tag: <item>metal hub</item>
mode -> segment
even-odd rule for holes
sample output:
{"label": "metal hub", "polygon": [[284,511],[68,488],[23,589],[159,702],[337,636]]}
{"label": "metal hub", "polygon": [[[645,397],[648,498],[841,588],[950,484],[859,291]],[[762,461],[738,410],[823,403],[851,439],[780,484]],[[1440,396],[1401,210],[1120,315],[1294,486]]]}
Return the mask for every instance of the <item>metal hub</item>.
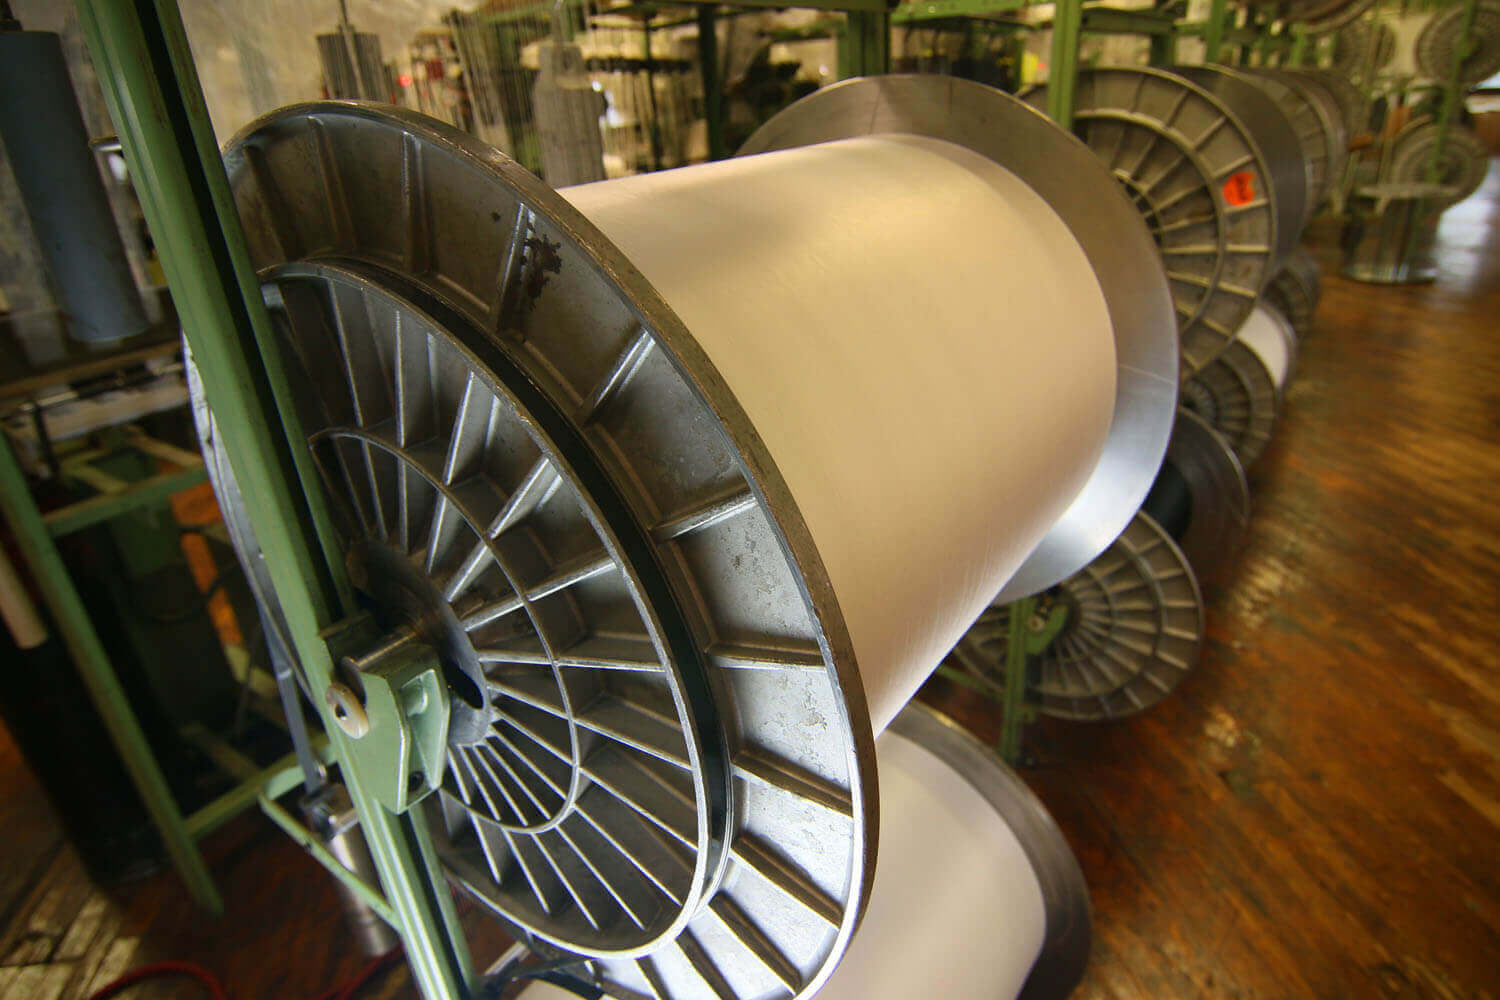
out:
{"label": "metal hub", "polygon": [[[1204,627],[1203,603],[1191,569],[1172,537],[1149,516],[1139,512],[1121,536],[1093,563],[1059,585],[1057,598],[1066,605],[1069,622],[1033,664],[1031,689],[1038,699],[1040,712],[1055,717],[1091,721],[1127,716],[1146,709],[1170,693],[1195,665]],[[1010,618],[1010,605],[992,605],[967,634],[950,660],[960,664],[981,664],[992,680],[1003,683]]]}
{"label": "metal hub", "polygon": [[[1183,377],[1204,368],[1232,340],[1270,274],[1277,244],[1278,225],[1266,162],[1237,115],[1207,90],[1175,74],[1153,69],[1113,68],[1081,70],[1075,95],[1075,132],[1104,162],[1148,224],[1169,278],[1180,336]],[[1046,107],[1046,87],[1037,87],[1021,95],[1034,108]]]}

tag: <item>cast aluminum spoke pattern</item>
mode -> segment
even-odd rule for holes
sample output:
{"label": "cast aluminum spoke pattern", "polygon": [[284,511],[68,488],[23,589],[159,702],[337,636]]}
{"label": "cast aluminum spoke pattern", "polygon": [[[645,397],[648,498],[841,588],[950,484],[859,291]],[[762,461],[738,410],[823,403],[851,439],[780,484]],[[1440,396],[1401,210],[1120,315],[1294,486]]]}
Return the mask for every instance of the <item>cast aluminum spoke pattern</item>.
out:
{"label": "cast aluminum spoke pattern", "polygon": [[[1059,585],[1050,596],[1068,608],[1068,623],[1033,665],[1029,686],[1041,712],[1056,717],[1089,721],[1116,718],[1145,710],[1170,693],[1195,665],[1204,625],[1202,602],[1194,575],[1176,544],[1148,515],[1138,512],[1124,533],[1094,562]],[[994,605],[986,611],[960,642],[949,662],[960,669],[979,672],[991,684],[1004,685],[1010,605]]]}
{"label": "cast aluminum spoke pattern", "polygon": [[[487,904],[529,930],[563,941],[588,940],[618,950],[648,945],[667,932],[700,895],[713,865],[701,753],[657,622],[639,602],[643,586],[611,531],[583,499],[575,472],[517,403],[429,316],[352,271],[332,265],[286,265],[269,273],[265,298],[295,365],[290,372],[314,458],[341,528],[354,582],[384,626],[409,625],[438,649],[454,704],[440,810],[449,854],[466,860],[466,884]],[[623,798],[612,791],[608,775],[632,768],[659,789],[654,797]],[[668,859],[656,841],[663,832],[672,840]]]}
{"label": "cast aluminum spoke pattern", "polygon": [[1373,5],[1374,0],[1285,0],[1276,5],[1277,11],[1285,20],[1299,22],[1305,25],[1310,33],[1320,33],[1334,29],[1358,17]]}
{"label": "cast aluminum spoke pattern", "polygon": [[[1427,78],[1440,82],[1448,79],[1463,34],[1464,4],[1456,4],[1433,15],[1419,35],[1415,48],[1416,65]],[[1474,86],[1500,72],[1500,3],[1484,0],[1476,8],[1471,38],[1471,46],[1463,56],[1457,80],[1461,86]]]}
{"label": "cast aluminum spoke pattern", "polygon": [[1243,343],[1236,342],[1212,364],[1198,373],[1183,386],[1181,404],[1207,421],[1229,445],[1242,465],[1247,468],[1263,453],[1271,438],[1278,411],[1278,392],[1272,374],[1256,353]]}
{"label": "cast aluminum spoke pattern", "polygon": [[[1160,70],[1112,68],[1080,71],[1075,97],[1075,131],[1103,159],[1143,216],[1159,248],[1172,291],[1181,339],[1183,377],[1204,368],[1231,342],[1270,275],[1277,233],[1266,170],[1248,133],[1218,99],[1191,82]],[[1046,108],[1046,88],[1035,88],[1022,96],[1036,108]]]}
{"label": "cast aluminum spoke pattern", "polygon": [[687,331],[625,259],[559,195],[491,148],[434,120],[395,108],[326,103],[283,109],[255,123],[230,144],[225,161],[256,269],[309,287],[281,294],[280,317],[322,323],[323,333],[305,338],[303,395],[320,402],[303,416],[329,492],[339,497],[354,559],[402,581],[372,603],[398,606],[414,591],[450,636],[455,725],[444,788],[427,802],[447,875],[515,931],[587,958],[595,978],[619,996],[784,998],[813,992],[848,944],[873,875],[874,749],[847,633],[817,553],[771,457]]}

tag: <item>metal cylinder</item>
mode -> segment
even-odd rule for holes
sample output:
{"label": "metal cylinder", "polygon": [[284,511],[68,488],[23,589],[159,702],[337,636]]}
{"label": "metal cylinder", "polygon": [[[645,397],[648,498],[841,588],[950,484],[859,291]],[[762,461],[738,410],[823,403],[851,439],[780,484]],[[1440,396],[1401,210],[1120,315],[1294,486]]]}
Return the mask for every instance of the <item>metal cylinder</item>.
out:
{"label": "metal cylinder", "polygon": [[[311,829],[316,832],[329,852],[350,872],[368,884],[378,884],[378,874],[359,825],[358,817],[346,788],[341,784],[331,784],[315,797],[303,803],[303,811]],[[342,881],[337,881],[336,886],[348,926],[363,954],[372,958],[384,954],[401,943],[394,930],[356,893]]]}
{"label": "metal cylinder", "polygon": [[562,193],[621,250],[680,316],[736,395],[776,460],[814,535],[851,631],[874,729],[882,730],[1080,492],[1102,451],[1114,404],[1115,360],[1107,307],[1088,260],[1059,216],[1020,179],[991,160],[951,143],[915,136],[871,136],[566,189]]}
{"label": "metal cylinder", "polygon": [[1404,284],[1428,282],[1436,279],[1437,267],[1433,254],[1438,220],[1444,207],[1451,202],[1456,189],[1446,185],[1405,182],[1393,182],[1358,188],[1351,200],[1349,217],[1344,230],[1345,259],[1340,273],[1353,280],[1381,284]]}
{"label": "metal cylinder", "polygon": [[48,32],[0,32],[0,135],[70,334],[87,342],[111,341],[145,331],[148,324],[81,117],[58,35]]}

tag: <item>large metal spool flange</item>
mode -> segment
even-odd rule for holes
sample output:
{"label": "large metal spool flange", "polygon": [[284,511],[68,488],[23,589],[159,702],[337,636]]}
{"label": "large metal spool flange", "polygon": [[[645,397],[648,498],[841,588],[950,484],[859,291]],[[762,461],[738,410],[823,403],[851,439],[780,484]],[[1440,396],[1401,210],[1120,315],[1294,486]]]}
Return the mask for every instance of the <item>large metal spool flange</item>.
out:
{"label": "large metal spool flange", "polygon": [[1299,142],[1306,171],[1307,213],[1308,217],[1327,196],[1332,182],[1329,134],[1319,108],[1304,90],[1268,72],[1247,69],[1244,74],[1270,96],[1287,118]]}
{"label": "large metal spool flange", "polygon": [[[389,416],[341,434],[313,432],[323,442],[342,440],[357,497],[364,450],[445,500],[453,515],[437,536],[488,534],[506,514],[493,497],[513,498],[536,545],[513,597],[500,588],[457,620],[483,628],[504,623],[518,599],[554,603],[556,645],[507,627],[480,647],[506,675],[485,677],[508,698],[507,738],[539,737],[534,769],[496,743],[515,780],[494,760],[457,766],[467,785],[429,801],[447,875],[519,934],[589,958],[599,979],[626,990],[693,997],[727,974],[751,995],[798,995],[815,988],[854,931],[873,869],[873,737],[847,635],[805,528],[744,415],[672,314],[622,256],[560,196],[492,148],[420,115],[383,107],[327,103],[282,109],[253,124],[231,143],[225,160],[255,265],[268,283],[313,281],[290,297],[299,315],[385,343],[420,330],[443,408],[430,430],[449,433],[450,448],[400,447]],[[727,530],[750,546],[757,608],[777,618],[780,634],[755,635],[738,609],[747,605],[708,543]],[[601,517],[559,517],[557,501],[612,496],[620,544],[599,542]],[[316,370],[341,373],[330,385],[304,386],[304,397],[356,387],[338,337],[322,336]],[[508,811],[503,785],[525,812],[530,793],[567,800],[526,824],[474,820],[473,811]],[[675,606],[687,645],[654,641],[639,625]],[[576,706],[544,672],[594,676],[598,694]],[[695,659],[711,666],[708,710],[678,687]],[[632,558],[671,590],[654,596],[621,566],[627,537],[639,545]],[[721,811],[712,793],[714,745],[721,747],[734,801]],[[471,474],[460,489],[444,480],[457,463],[476,461],[498,480],[489,490]],[[569,724],[586,748],[579,754],[540,724]],[[524,455],[538,428],[562,450]],[[473,421],[489,429],[477,458],[465,431]],[[440,595],[457,578],[439,559],[433,577]],[[584,773],[592,799],[565,791],[572,773]],[[810,712],[827,725],[789,728],[781,720]],[[580,920],[558,921],[551,903],[564,903]],[[589,867],[612,851],[608,878]],[[698,752],[666,743],[684,733]],[[397,355],[387,346],[373,352],[388,366]],[[673,418],[654,425],[647,414],[665,409]],[[529,836],[547,851],[508,843]]]}
{"label": "large metal spool flange", "polygon": [[1274,99],[1252,74],[1222,66],[1177,67],[1173,70],[1217,95],[1245,124],[1267,167],[1269,182],[1274,191],[1272,202],[1277,214],[1277,263],[1283,260],[1296,245],[1314,206],[1313,192],[1309,188],[1307,169],[1304,164],[1304,148],[1287,110]]}
{"label": "large metal spool flange", "polygon": [[[1238,113],[1208,90],[1175,73],[1142,67],[1081,70],[1075,92],[1074,131],[1099,156],[1147,221],[1170,282],[1180,338],[1183,378],[1209,364],[1232,340],[1273,271],[1285,237],[1270,165]],[[1046,87],[1037,87],[1021,96],[1036,108],[1046,107]]]}
{"label": "large metal spool flange", "polygon": [[[1444,202],[1452,204],[1466,199],[1481,187],[1489,169],[1489,150],[1473,131],[1458,124],[1450,124],[1439,155],[1435,182],[1454,189]],[[1428,173],[1442,130],[1430,117],[1425,116],[1407,123],[1394,137],[1387,167],[1387,179],[1392,182],[1424,183],[1428,181]]]}
{"label": "large metal spool flange", "polygon": [[[1171,693],[1195,666],[1205,627],[1204,605],[1193,571],[1174,539],[1146,513],[1138,512],[1118,539],[1094,562],[1058,585],[1041,600],[1043,605],[1061,601],[1068,617],[1061,631],[1031,665],[1028,687],[1043,715],[1081,721],[1100,721],[1133,715],[1149,708]],[[1012,606],[996,604],[986,612],[947,658],[949,665],[1003,685]]]}
{"label": "large metal spool flange", "polygon": [[1322,88],[1332,98],[1339,108],[1350,140],[1368,130],[1368,104],[1359,88],[1343,74],[1331,70],[1315,69],[1288,69],[1280,72],[1309,81]]}
{"label": "large metal spool flange", "polygon": [[1085,252],[1105,296],[1115,334],[1117,374],[1116,401],[1108,442],[1093,476],[1070,508],[1006,585],[999,599],[1011,600],[1044,590],[1088,563],[1117,535],[1148,491],[1168,439],[1175,408],[1177,362],[1171,303],[1149,238],[1128,202],[1089,150],[1042,115],[994,89],[970,81],[930,75],[887,75],[844,81],[818,91],[782,111],[747,140],[738,155],[748,155],[843,138],[886,133],[915,134],[948,140],[992,158],[1040,194],[1065,222]]}
{"label": "large metal spool flange", "polygon": [[1336,29],[1359,17],[1373,5],[1374,0],[1287,0],[1276,5],[1282,17],[1288,21],[1304,24],[1310,33],[1320,33]]}
{"label": "large metal spool flange", "polygon": [[[1455,57],[1461,56],[1457,48],[1463,43],[1464,4],[1437,11],[1423,28],[1416,42],[1415,57],[1418,68],[1427,78],[1445,82],[1452,71]],[[1471,36],[1471,47],[1462,56],[1458,71],[1458,83],[1462,86],[1473,86],[1500,72],[1500,3],[1483,0],[1476,7]]]}
{"label": "large metal spool flange", "polygon": [[1305,338],[1312,330],[1314,316],[1321,292],[1321,269],[1315,257],[1306,247],[1299,246],[1289,257],[1266,290],[1264,298],[1289,320],[1298,338]]}
{"label": "large metal spool flange", "polygon": [[1260,69],[1258,73],[1278,81],[1294,89],[1311,107],[1324,134],[1326,166],[1322,197],[1325,201],[1333,196],[1343,177],[1348,159],[1350,140],[1349,124],[1344,106],[1326,81],[1315,76],[1290,70]]}

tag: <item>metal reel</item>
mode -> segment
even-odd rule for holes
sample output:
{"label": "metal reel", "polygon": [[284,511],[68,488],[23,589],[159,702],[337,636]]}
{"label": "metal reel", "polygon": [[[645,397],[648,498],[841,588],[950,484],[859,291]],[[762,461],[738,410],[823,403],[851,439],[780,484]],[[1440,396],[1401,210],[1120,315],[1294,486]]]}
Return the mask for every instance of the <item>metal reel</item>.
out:
{"label": "metal reel", "polygon": [[1271,373],[1255,352],[1242,342],[1236,342],[1210,366],[1183,385],[1182,405],[1208,422],[1228,443],[1244,467],[1252,465],[1269,443],[1275,424],[1278,406],[1278,391]]}
{"label": "metal reel", "polygon": [[1377,71],[1389,64],[1395,58],[1396,40],[1394,32],[1387,24],[1377,22],[1373,25],[1367,21],[1356,21],[1341,28],[1335,36],[1332,48],[1331,63],[1333,71],[1355,79],[1362,78],[1369,64],[1372,41],[1375,47],[1373,70]]}
{"label": "metal reel", "polygon": [[[1098,559],[1048,592],[1039,601],[1038,614],[1047,614],[1047,606],[1061,601],[1068,617],[1059,634],[1032,663],[1028,686],[1043,714],[1072,720],[1097,721],[1133,715],[1152,706],[1174,690],[1196,663],[1204,631],[1204,606],[1192,568],[1172,537],[1148,515],[1139,511],[1119,538]],[[1011,605],[996,604],[985,612],[949,657],[965,670],[977,670],[1003,685]]]}
{"label": "metal reel", "polygon": [[[1080,70],[1075,97],[1075,132],[1101,157],[1146,220],[1166,268],[1177,313],[1184,378],[1203,368],[1231,342],[1272,272],[1279,238],[1277,210],[1267,162],[1239,116],[1211,92],[1174,73],[1143,67]],[[1046,107],[1046,87],[1036,87],[1020,95],[1035,108]]]}
{"label": "metal reel", "polygon": [[1316,259],[1305,247],[1298,246],[1266,289],[1265,299],[1276,308],[1288,319],[1299,338],[1304,338],[1312,331],[1314,315],[1321,291],[1321,271]]}
{"label": "metal reel", "polygon": [[1274,101],[1289,121],[1301,147],[1306,170],[1307,212],[1309,216],[1326,197],[1332,182],[1330,147],[1330,139],[1324,119],[1317,104],[1309,96],[1305,90],[1267,71],[1245,70],[1246,75]]}
{"label": "metal reel", "polygon": [[386,107],[329,103],[282,109],[251,125],[230,144],[225,161],[252,255],[288,354],[300,418],[338,518],[352,578],[379,624],[410,627],[439,650],[454,710],[444,788],[425,802],[446,874],[516,936],[581,956],[611,992],[677,997],[806,995],[828,975],[857,923],[873,871],[874,743],[844,624],[796,507],[742,412],[667,308],[626,260],[561,197],[488,146],[425,117]]}
{"label": "metal reel", "polygon": [[888,132],[938,137],[984,154],[1023,180],[1057,212],[1084,250],[1109,306],[1115,337],[1117,368],[1116,402],[1109,437],[1096,471],[1065,514],[1006,584],[999,600],[1022,598],[1050,587],[1099,554],[1147,493],[1169,436],[1178,369],[1171,307],[1150,240],[1111,178],[1087,148],[1042,115],[989,87],[968,81],[932,75],[891,74],[843,81],[822,89],[783,110],[749,138],[737,155],[750,155],[835,139]]}
{"label": "metal reel", "polygon": [[1304,149],[1286,110],[1269,95],[1258,78],[1244,71],[1216,65],[1174,67],[1173,72],[1192,80],[1221,99],[1244,123],[1267,168],[1267,198],[1276,214],[1276,258],[1277,264],[1296,246],[1314,203],[1304,162]]}
{"label": "metal reel", "polygon": [[1262,69],[1259,73],[1274,79],[1295,90],[1311,107],[1323,132],[1325,147],[1325,181],[1322,190],[1322,199],[1327,200],[1335,196],[1347,164],[1350,141],[1350,132],[1345,110],[1339,98],[1326,82],[1314,76],[1293,71]]}
{"label": "metal reel", "polygon": [[[1489,168],[1489,153],[1483,142],[1470,130],[1456,123],[1449,125],[1439,161],[1436,183],[1454,188],[1454,193],[1446,200],[1450,204],[1465,200],[1482,186]],[[1430,117],[1408,123],[1395,137],[1388,164],[1388,179],[1393,182],[1426,182],[1433,154],[1438,144],[1440,128]]]}
{"label": "metal reel", "polygon": [[1309,69],[1288,69],[1279,72],[1307,81],[1320,88],[1333,100],[1345,125],[1346,139],[1342,152],[1346,159],[1348,154],[1348,141],[1368,130],[1367,107],[1363,93],[1343,74],[1329,70]]}
{"label": "metal reel", "polygon": [[[1418,68],[1428,78],[1443,82],[1449,78],[1462,38],[1465,5],[1459,4],[1435,13],[1419,34],[1415,48],[1415,57]],[[1472,47],[1462,56],[1457,81],[1461,86],[1473,86],[1500,72],[1500,4],[1489,0],[1481,0],[1476,7],[1471,37]]]}
{"label": "metal reel", "polygon": [[1336,29],[1359,17],[1373,5],[1374,0],[1287,0],[1279,6],[1281,14],[1286,21],[1303,23],[1311,33],[1320,33]]}
{"label": "metal reel", "polygon": [[1179,409],[1171,444],[1158,480],[1142,509],[1169,533],[1181,548],[1201,584],[1217,583],[1225,578],[1248,526],[1250,507],[1249,489],[1242,465],[1227,441],[1202,418],[1184,406]]}

